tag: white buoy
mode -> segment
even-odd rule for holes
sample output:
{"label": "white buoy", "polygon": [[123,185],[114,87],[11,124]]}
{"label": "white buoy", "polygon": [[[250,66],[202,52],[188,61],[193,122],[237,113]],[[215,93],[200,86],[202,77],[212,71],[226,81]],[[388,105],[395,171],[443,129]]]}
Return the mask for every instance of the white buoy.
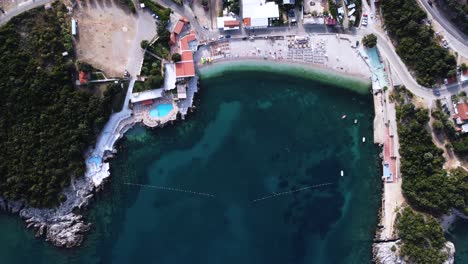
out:
{"label": "white buoy", "polygon": [[344,172],[345,171],[341,170],[340,174],[343,178],[344,174]]}
{"label": "white buoy", "polygon": [[365,144],[366,139],[364,136],[362,139],[363,144],[364,142]]}
{"label": "white buoy", "polygon": [[356,118],[354,121],[354,124],[357,124],[358,122],[358,120]]}

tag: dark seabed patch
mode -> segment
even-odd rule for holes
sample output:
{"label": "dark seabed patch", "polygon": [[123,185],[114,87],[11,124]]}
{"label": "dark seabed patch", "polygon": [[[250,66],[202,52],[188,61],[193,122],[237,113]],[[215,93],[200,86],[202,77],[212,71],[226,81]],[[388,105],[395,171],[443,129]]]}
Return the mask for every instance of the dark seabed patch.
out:
{"label": "dark seabed patch", "polygon": [[[60,250],[34,238],[30,231],[24,230],[22,222],[11,216],[0,214],[0,258],[3,263],[192,263],[214,264],[247,263],[371,263],[371,243],[376,225],[380,194],[378,149],[374,144],[360,142],[363,136],[372,141],[373,110],[372,97],[316,81],[276,71],[242,71],[238,70],[203,79],[197,110],[184,121],[161,129],[149,130],[139,127],[130,131],[120,147],[118,156],[111,164],[111,181],[99,195],[87,218],[94,223],[92,231],[81,248],[69,250]],[[125,183],[146,184],[154,187],[133,186]],[[206,193],[214,196],[199,195],[195,193]],[[349,118],[342,120],[344,113]],[[339,176],[342,169],[345,177]]]}

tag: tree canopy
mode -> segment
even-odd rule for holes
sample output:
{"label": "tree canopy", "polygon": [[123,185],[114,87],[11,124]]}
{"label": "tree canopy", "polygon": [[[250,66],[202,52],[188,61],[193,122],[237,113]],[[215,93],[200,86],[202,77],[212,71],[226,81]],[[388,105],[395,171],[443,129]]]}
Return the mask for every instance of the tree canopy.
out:
{"label": "tree canopy", "polygon": [[362,40],[364,46],[369,47],[367,48],[372,48],[376,46],[377,44],[377,38],[374,34],[370,34],[365,36],[364,36]]}
{"label": "tree canopy", "polygon": [[429,264],[442,263],[449,257],[442,250],[446,242],[443,231],[439,223],[431,216],[415,212],[407,206],[397,218],[397,225],[398,233],[403,243],[401,249],[402,255],[408,257],[411,263],[420,264]]}
{"label": "tree canopy", "polygon": [[415,0],[387,0],[382,2],[382,11],[386,28],[396,44],[396,51],[405,63],[415,74],[418,83],[425,86],[433,86],[437,81],[447,77],[449,71],[456,68],[456,62],[455,57],[435,42],[434,30],[423,22],[427,17],[426,13],[418,5]]}
{"label": "tree canopy", "polygon": [[42,6],[15,17],[8,23],[0,28],[0,60],[3,65],[0,70],[0,150],[0,194],[8,199],[24,200],[31,205],[40,207],[56,205],[60,200],[59,195],[62,189],[70,183],[70,177],[80,177],[85,173],[84,151],[95,141],[95,137],[106,121],[110,113],[110,102],[108,98],[101,99],[84,90],[79,90],[73,87],[74,61],[70,56],[62,56],[64,50],[73,55],[73,45],[70,32],[70,17],[66,17],[67,9],[61,4],[56,2],[51,9],[46,11]]}
{"label": "tree canopy", "polygon": [[432,141],[432,137],[426,128],[429,118],[428,109],[417,109],[413,104],[409,103],[402,106],[397,106],[398,131],[400,146],[399,152],[401,156],[401,172],[403,179],[402,188],[405,196],[411,205],[420,210],[437,215],[448,212],[448,210],[454,207],[463,208],[467,203],[466,196],[460,188],[460,178],[449,176],[443,168],[444,160],[442,155],[443,151],[436,146]]}

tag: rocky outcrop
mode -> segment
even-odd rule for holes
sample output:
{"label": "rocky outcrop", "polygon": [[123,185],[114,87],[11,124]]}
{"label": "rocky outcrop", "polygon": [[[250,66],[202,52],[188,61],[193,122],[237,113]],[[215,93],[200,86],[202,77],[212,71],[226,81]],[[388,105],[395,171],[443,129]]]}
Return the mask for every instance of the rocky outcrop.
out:
{"label": "rocky outcrop", "polygon": [[374,243],[373,248],[373,254],[374,262],[378,264],[397,263],[404,263],[398,254],[399,250],[398,241],[395,241],[391,242],[384,242]]}
{"label": "rocky outcrop", "polygon": [[96,187],[89,178],[85,177],[78,179],[73,179],[70,185],[63,192],[67,199],[59,207],[51,209],[44,209],[29,207],[24,202],[18,201],[7,201],[0,197],[0,208],[19,215],[21,218],[25,219],[28,228],[34,228],[36,237],[45,237],[46,241],[50,242],[56,246],[69,248],[77,246],[81,244],[84,237],[84,233],[90,230],[90,224],[85,222],[80,212],[86,207],[93,196],[93,192]]}
{"label": "rocky outcrop", "polygon": [[[391,242],[385,242],[375,243],[373,246],[373,258],[375,263],[380,264],[392,264],[396,263],[405,264],[411,264],[404,258],[400,256],[400,247],[398,241],[393,241]],[[446,242],[445,247],[443,251],[447,253],[448,259],[443,264],[454,264],[455,247],[452,242]]]}
{"label": "rocky outcrop", "polygon": [[452,242],[448,241],[445,244],[445,248],[442,250],[447,253],[448,257],[448,259],[442,264],[452,264],[456,261],[454,260],[455,252],[455,246]]}

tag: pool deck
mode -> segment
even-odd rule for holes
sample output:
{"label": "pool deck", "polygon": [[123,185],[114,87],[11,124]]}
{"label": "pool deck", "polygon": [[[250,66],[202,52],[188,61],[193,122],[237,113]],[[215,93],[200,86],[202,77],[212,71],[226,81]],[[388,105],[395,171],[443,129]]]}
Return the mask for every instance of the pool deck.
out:
{"label": "pool deck", "polygon": [[[149,127],[156,127],[164,124],[170,121],[173,121],[177,119],[177,114],[179,111],[179,107],[173,102],[173,98],[170,96],[164,96],[166,97],[158,98],[153,104],[145,106],[140,104],[134,105],[133,111],[135,122],[140,122]],[[157,106],[162,104],[171,104],[173,108],[168,114],[160,118],[156,117],[150,115],[150,111]]]}
{"label": "pool deck", "polygon": [[[395,104],[391,102],[389,96],[393,89],[393,81],[395,77],[385,60],[381,60],[370,62],[370,57],[368,66],[373,70],[373,77],[378,76],[382,78],[372,78],[374,97],[375,116],[374,123],[374,143],[382,145],[382,174],[384,183],[381,210],[380,224],[382,228],[378,230],[377,238],[382,239],[390,239],[395,238],[394,229],[395,219],[398,211],[405,202],[402,192],[399,165],[400,167],[400,159],[398,151],[399,146],[396,117]],[[383,92],[382,86],[387,86],[388,90]],[[384,175],[392,174],[390,178],[385,178]],[[388,165],[387,170],[384,164]]]}

